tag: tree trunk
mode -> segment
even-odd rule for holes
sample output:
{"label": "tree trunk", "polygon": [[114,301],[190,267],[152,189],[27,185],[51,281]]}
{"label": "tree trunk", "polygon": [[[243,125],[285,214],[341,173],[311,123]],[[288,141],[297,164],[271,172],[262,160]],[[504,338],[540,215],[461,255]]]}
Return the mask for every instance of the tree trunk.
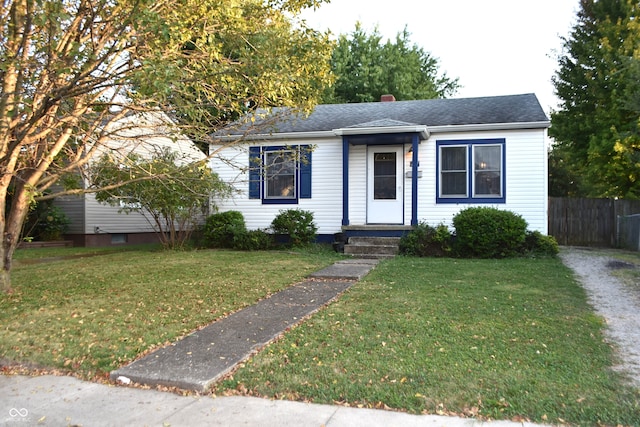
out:
{"label": "tree trunk", "polygon": [[[2,214],[0,218],[0,231],[3,237],[0,247],[0,255],[2,260],[2,264],[0,268],[0,292],[7,294],[12,292],[11,279],[11,272],[13,256],[18,244],[23,223],[29,208],[29,196],[28,191],[23,185],[17,185],[15,191],[9,212],[6,212],[1,208]],[[6,203],[6,198],[0,198],[0,203]],[[0,193],[1,194],[6,194],[6,190],[0,192]],[[5,221],[5,213],[7,218]]]}
{"label": "tree trunk", "polygon": [[[2,261],[2,264],[0,268],[0,292],[7,294],[12,292],[10,271],[11,272],[13,253],[18,242],[12,243],[17,239],[9,232],[6,231],[3,233],[4,237],[0,246],[0,253]],[[1,224],[6,227],[6,223]]]}
{"label": "tree trunk", "polygon": [[[9,294],[13,292],[11,285],[10,270],[10,264],[8,268],[8,269],[3,265],[0,271],[0,291],[4,294]],[[10,263],[10,259],[9,262]]]}

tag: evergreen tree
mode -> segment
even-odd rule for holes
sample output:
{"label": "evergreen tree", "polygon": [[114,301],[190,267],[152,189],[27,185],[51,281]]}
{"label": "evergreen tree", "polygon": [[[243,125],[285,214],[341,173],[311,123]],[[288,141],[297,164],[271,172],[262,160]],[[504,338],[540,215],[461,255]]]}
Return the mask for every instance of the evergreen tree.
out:
{"label": "evergreen tree", "polygon": [[377,29],[368,35],[358,22],[354,31],[349,35],[340,35],[332,56],[331,67],[336,79],[334,86],[329,89],[324,98],[324,103],[376,102],[384,94],[392,94],[399,100],[442,98],[453,95],[459,87],[457,79],[450,79],[444,73],[440,75],[438,60],[418,46],[410,43],[410,34],[407,29],[397,34],[394,43],[390,40],[384,43]]}
{"label": "evergreen tree", "polygon": [[[568,38],[564,39],[564,51],[559,60],[559,68],[553,80],[556,92],[561,101],[560,109],[552,114],[552,126],[549,133],[557,142],[551,154],[550,169],[552,176],[572,176],[575,180],[568,188],[574,196],[640,198],[640,141],[638,89],[638,68],[640,33],[637,20],[640,6],[636,0],[581,0],[577,20]],[[564,193],[561,188],[550,188],[550,194]],[[559,164],[568,170],[562,171],[557,169]]]}

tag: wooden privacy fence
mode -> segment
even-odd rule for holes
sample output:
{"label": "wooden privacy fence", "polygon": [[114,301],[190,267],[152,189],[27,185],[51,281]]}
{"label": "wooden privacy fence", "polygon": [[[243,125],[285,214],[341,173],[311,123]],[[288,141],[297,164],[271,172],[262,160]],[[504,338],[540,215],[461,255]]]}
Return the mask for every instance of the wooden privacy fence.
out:
{"label": "wooden privacy fence", "polygon": [[635,214],[633,215],[619,216],[617,223],[617,247],[636,251],[640,251],[640,214]]}
{"label": "wooden privacy fence", "polygon": [[548,234],[554,236],[560,245],[591,246],[618,247],[617,230],[617,216],[640,214],[640,200],[589,199],[575,198],[560,198],[550,197],[549,201],[548,220]]}

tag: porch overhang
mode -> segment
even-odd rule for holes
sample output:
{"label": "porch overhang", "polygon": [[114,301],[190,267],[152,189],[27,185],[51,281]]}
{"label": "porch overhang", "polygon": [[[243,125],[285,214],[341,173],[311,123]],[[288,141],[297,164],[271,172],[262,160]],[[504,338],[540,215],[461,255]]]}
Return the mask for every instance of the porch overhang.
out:
{"label": "porch overhang", "polygon": [[429,138],[429,132],[426,126],[411,126],[402,125],[398,126],[388,126],[354,127],[335,130],[336,135],[342,136],[343,144],[343,163],[342,167],[343,179],[343,205],[342,226],[349,226],[349,157],[350,145],[376,145],[380,144],[391,145],[400,145],[411,144],[411,162],[411,226],[418,225],[418,213],[417,209],[418,203],[418,152],[420,142]]}
{"label": "porch overhang", "polygon": [[333,130],[335,135],[344,137],[357,136],[387,135],[392,134],[400,135],[401,134],[417,134],[420,136],[420,140],[425,140],[429,138],[430,133],[426,126],[418,125],[412,126],[401,125],[397,126],[389,126],[381,127],[377,126],[365,127],[352,127]]}

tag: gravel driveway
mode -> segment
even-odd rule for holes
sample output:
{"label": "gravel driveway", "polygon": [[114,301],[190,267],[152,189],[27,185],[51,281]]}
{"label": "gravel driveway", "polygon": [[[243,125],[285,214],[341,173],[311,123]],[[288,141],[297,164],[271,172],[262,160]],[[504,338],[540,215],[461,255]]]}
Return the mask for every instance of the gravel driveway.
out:
{"label": "gravel driveway", "polygon": [[631,256],[629,262],[620,256],[621,252],[613,250],[563,247],[560,252],[561,260],[576,273],[577,278],[586,290],[590,303],[598,314],[605,319],[607,326],[606,332],[607,339],[618,349],[619,363],[615,368],[629,375],[631,381],[636,387],[640,387],[640,285],[637,274],[624,274],[624,279],[619,278],[613,272],[620,269],[638,270],[640,267],[635,260],[640,260],[640,256]]}

